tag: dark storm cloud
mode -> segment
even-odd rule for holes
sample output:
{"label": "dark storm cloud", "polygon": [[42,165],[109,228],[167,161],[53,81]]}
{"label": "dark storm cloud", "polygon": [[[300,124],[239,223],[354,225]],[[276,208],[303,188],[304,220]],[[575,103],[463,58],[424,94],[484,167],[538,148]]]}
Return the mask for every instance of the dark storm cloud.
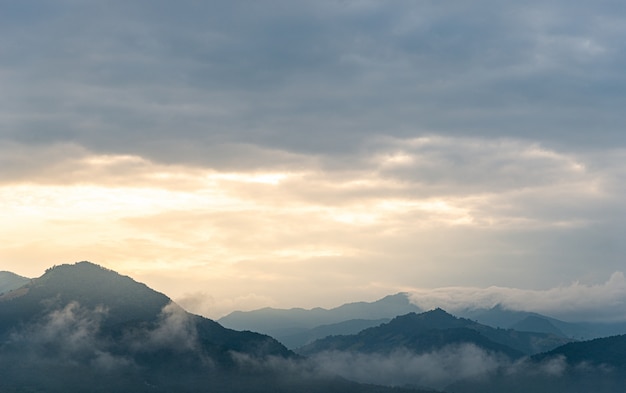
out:
{"label": "dark storm cloud", "polygon": [[521,5],[491,1],[465,2],[370,2],[340,1],[292,2],[275,0],[266,2],[241,1],[229,2],[164,1],[58,2],[25,1],[7,6],[2,14],[0,78],[3,85],[1,138],[26,143],[74,142],[96,151],[140,154],[161,161],[194,161],[219,166],[223,159],[214,146],[247,144],[297,152],[344,152],[380,133],[400,137],[429,133],[491,137],[512,136],[575,146],[624,144],[622,133],[624,97],[624,29],[619,22],[625,11],[620,3],[527,2]]}

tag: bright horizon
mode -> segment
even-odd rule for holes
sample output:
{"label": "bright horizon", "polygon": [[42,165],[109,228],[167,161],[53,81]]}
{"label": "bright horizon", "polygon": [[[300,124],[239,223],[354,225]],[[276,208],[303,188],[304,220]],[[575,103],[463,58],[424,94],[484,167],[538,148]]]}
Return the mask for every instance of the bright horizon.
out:
{"label": "bright horizon", "polygon": [[355,301],[372,301],[402,291],[419,294],[426,303],[458,304],[464,300],[489,305],[500,299],[513,307],[534,307],[547,312],[560,309],[563,316],[626,319],[626,284],[624,279],[626,174],[625,51],[624,9],[613,5],[531,1],[522,5],[489,1],[438,3],[351,1],[323,1],[246,3],[117,1],[102,3],[64,1],[13,3],[2,15],[0,135],[0,269],[35,278],[50,266],[87,260],[130,276],[173,298],[191,310],[216,319],[231,311],[267,307],[332,307]]}

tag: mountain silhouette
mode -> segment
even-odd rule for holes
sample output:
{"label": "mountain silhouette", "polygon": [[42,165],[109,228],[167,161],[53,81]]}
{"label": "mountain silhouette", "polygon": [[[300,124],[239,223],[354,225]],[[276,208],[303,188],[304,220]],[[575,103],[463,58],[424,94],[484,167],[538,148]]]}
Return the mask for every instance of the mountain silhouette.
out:
{"label": "mountain silhouette", "polygon": [[212,320],[188,313],[164,295],[128,277],[89,262],[50,267],[41,277],[31,280],[21,287],[0,296],[0,392],[46,392],[50,393],[107,392],[246,392],[372,392],[387,393],[393,391],[386,387],[362,385],[328,374],[320,375],[307,371],[306,361],[272,338],[263,334],[229,329]]}
{"label": "mountain silhouette", "polygon": [[537,392],[542,393],[562,392],[575,393],[622,393],[626,384],[626,335],[620,335],[579,342],[574,342],[566,344],[548,352],[535,355],[521,362],[504,365],[496,372],[479,379],[468,379],[456,382],[447,387],[446,391],[457,393],[498,393],[502,392],[515,393]]}
{"label": "mountain silhouette", "polygon": [[[309,309],[298,308],[288,309],[265,308],[246,312],[240,311],[233,312],[219,319],[219,323],[226,327],[239,330],[251,330],[270,335],[276,338],[293,349],[308,343],[312,339],[319,338],[320,331],[326,334],[338,334],[355,333],[368,326],[376,326],[385,320],[389,320],[394,317],[412,312],[423,312],[419,307],[411,303],[407,293],[393,294],[373,302],[360,302],[348,303],[332,309],[317,308]],[[347,321],[360,321],[352,323]]]}
{"label": "mountain silhouette", "polygon": [[608,337],[579,342],[574,342],[566,344],[546,353],[537,355],[533,358],[538,361],[561,356],[566,359],[569,363],[574,364],[584,363],[598,366],[602,365],[626,370],[626,334]]}
{"label": "mountain silhouette", "polygon": [[569,341],[562,338],[544,333],[520,332],[509,330],[497,329],[462,318],[458,318],[440,309],[437,309],[418,314],[412,313],[396,317],[388,323],[375,327],[366,329],[355,335],[337,336],[331,336],[314,342],[299,349],[299,353],[306,355],[327,351],[355,351],[365,353],[389,353],[399,349],[405,349],[418,353],[433,351],[454,344],[473,344],[482,349],[493,352],[498,352],[512,358],[520,358],[527,354],[540,352],[539,348],[546,348],[551,349]]}

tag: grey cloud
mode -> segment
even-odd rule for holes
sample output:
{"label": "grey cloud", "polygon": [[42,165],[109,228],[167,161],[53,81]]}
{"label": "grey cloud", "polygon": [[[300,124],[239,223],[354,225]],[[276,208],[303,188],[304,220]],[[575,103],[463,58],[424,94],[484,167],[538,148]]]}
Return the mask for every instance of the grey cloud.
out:
{"label": "grey cloud", "polygon": [[[455,135],[507,136],[513,135],[560,144],[622,145],[622,106],[623,31],[615,21],[625,10],[612,3],[573,6],[564,2],[532,2],[519,6],[497,2],[452,3],[399,1],[394,3],[316,2],[295,3],[285,1],[220,3],[214,2],[110,2],[106,4],[67,2],[45,5],[46,12],[34,11],[43,4],[35,1],[6,13],[3,19],[21,22],[3,24],[5,58],[0,75],[6,92],[2,120],[4,138],[30,143],[75,142],[92,149],[110,152],[139,153],[157,161],[163,153],[156,147],[171,143],[207,147],[227,143],[247,143],[296,152],[347,152],[370,136],[381,133],[404,137],[427,131]],[[210,164],[221,161],[198,150],[197,154],[172,153],[179,162],[194,159]]]}

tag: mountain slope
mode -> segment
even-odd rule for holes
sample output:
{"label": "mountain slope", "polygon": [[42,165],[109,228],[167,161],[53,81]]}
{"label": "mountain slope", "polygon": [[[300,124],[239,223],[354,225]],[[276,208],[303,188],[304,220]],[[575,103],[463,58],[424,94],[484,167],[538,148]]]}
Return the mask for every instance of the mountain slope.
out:
{"label": "mountain slope", "polygon": [[47,270],[45,274],[12,293],[0,297],[0,337],[3,343],[3,353],[14,356],[20,347],[32,348],[33,356],[49,357],[60,364],[80,360],[87,363],[101,362],[103,358],[115,362],[133,364],[137,369],[180,368],[184,365],[190,370],[198,371],[209,358],[218,369],[233,369],[237,362],[232,357],[233,351],[253,358],[272,356],[290,358],[294,355],[271,337],[251,332],[238,332],[225,328],[213,321],[189,314],[171,302],[169,298],[127,277],[88,262],[81,262],[76,264],[58,266]]}
{"label": "mountain slope", "polygon": [[541,332],[549,333],[561,337],[566,337],[566,335],[559,329],[552,324],[548,319],[537,316],[531,315],[516,323],[511,326],[512,329],[520,331]]}
{"label": "mountain slope", "polygon": [[[371,320],[390,319],[396,316],[412,312],[422,312],[420,308],[411,303],[407,293],[399,293],[395,295],[387,296],[374,302],[358,302],[345,304],[331,309],[316,308],[308,310],[300,308],[286,309],[265,308],[248,312],[236,311],[218,320],[219,323],[228,328],[239,330],[252,330],[273,336],[282,342],[282,338],[289,342],[291,336],[306,335],[308,331],[323,325],[332,325],[351,320]],[[331,334],[341,334],[338,331]]]}
{"label": "mountain slope", "polygon": [[371,320],[365,319],[359,319],[349,320],[333,324],[323,325],[310,329],[288,335],[279,336],[277,339],[288,348],[293,350],[322,338],[333,335],[344,335],[355,334],[365,329],[381,325],[381,324],[389,322],[390,318],[386,318],[382,319]]}
{"label": "mountain slope", "polygon": [[19,321],[24,321],[41,315],[53,308],[61,308],[72,302],[77,302],[83,307],[91,309],[98,307],[104,307],[108,310],[104,323],[108,325],[114,325],[131,321],[153,321],[165,306],[172,301],[168,297],[149,288],[144,284],[138,283],[130,278],[88,262],[80,262],[73,265],[63,265],[48,269],[44,275],[39,278],[33,280],[18,290],[20,295],[8,294],[0,297],[0,335],[3,331],[2,326],[10,326]]}
{"label": "mountain slope", "polygon": [[551,349],[568,341],[546,333],[517,332],[509,330],[496,329],[462,318],[457,318],[440,309],[419,314],[411,313],[394,318],[391,322],[377,327],[367,329],[355,335],[343,336],[331,336],[303,347],[298,350],[302,354],[308,355],[325,351],[355,351],[367,353],[388,353],[400,349],[406,349],[419,353],[436,350],[451,344],[470,343],[489,351],[502,353],[513,358],[518,358],[528,354],[540,352],[539,348],[546,348]]}
{"label": "mountain slope", "polygon": [[447,387],[446,391],[453,393],[498,393],[502,392],[519,393],[533,392],[542,393],[562,392],[575,393],[622,393],[626,384],[626,335],[615,336],[565,344],[551,351],[533,356],[524,362],[502,365],[498,371],[479,379],[467,379],[455,382]]}
{"label": "mountain slope", "polygon": [[[509,328],[548,333],[555,333],[555,327],[565,337],[583,340],[616,335],[626,331],[626,322],[567,322],[554,318],[533,312],[508,310],[499,305],[489,309],[475,309],[460,311],[459,315],[493,327]],[[535,318],[543,319],[549,323],[535,321],[531,324],[523,321],[529,318],[531,322]],[[520,323],[526,324],[521,328],[517,325]]]}
{"label": "mountain slope", "polygon": [[617,368],[626,369],[626,334],[578,342],[574,342],[566,344],[546,353],[540,354],[534,357],[535,360],[540,361],[553,357],[563,356],[570,364],[586,363],[592,365],[603,365]]}
{"label": "mountain slope", "polygon": [[307,391],[312,393],[331,392],[370,392],[391,393],[389,388],[362,385],[327,374],[310,373],[306,362],[271,337],[257,333],[230,330],[214,321],[188,313],[165,296],[132,279],[88,262],[49,268],[44,275],[11,292],[0,297],[0,392],[46,392],[50,393],[107,392],[227,392],[280,392]]}
{"label": "mountain slope", "polygon": [[5,271],[0,271],[0,295],[18,288],[24,285],[30,281],[30,279],[18,275],[11,272]]}

